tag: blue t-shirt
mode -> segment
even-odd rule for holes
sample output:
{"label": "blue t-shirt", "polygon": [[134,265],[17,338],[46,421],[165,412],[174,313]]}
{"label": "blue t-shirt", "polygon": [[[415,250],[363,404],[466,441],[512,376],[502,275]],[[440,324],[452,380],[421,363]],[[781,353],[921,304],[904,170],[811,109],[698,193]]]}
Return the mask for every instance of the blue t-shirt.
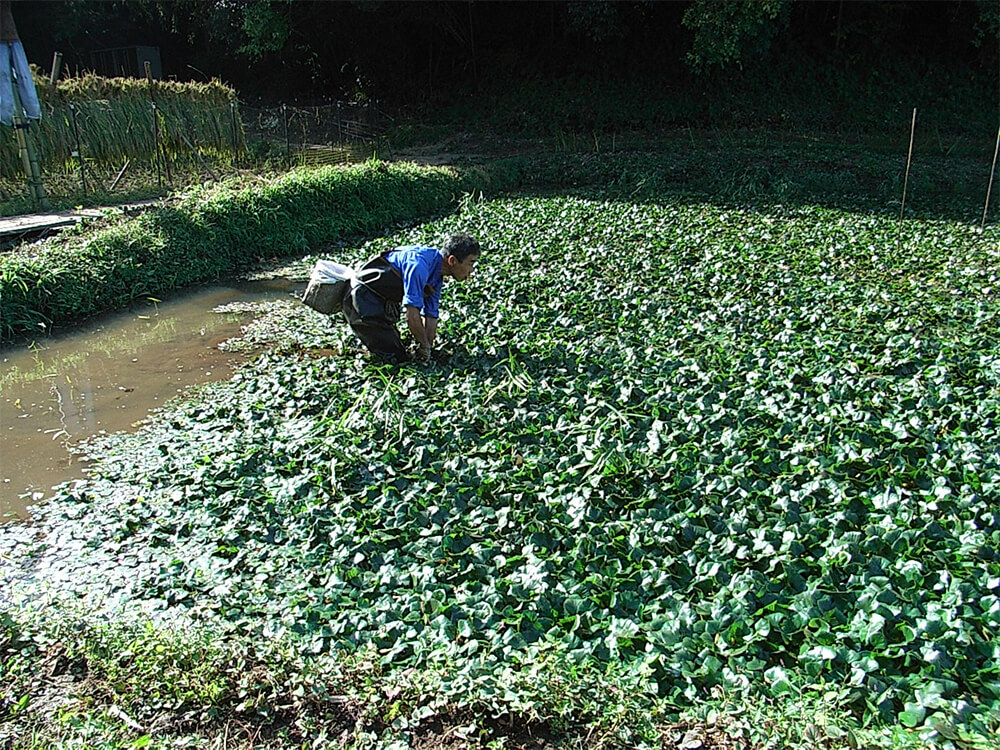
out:
{"label": "blue t-shirt", "polygon": [[402,305],[419,308],[423,317],[437,318],[443,278],[443,265],[444,255],[441,251],[434,248],[412,245],[397,248],[386,255],[387,261],[401,273],[403,282],[403,294]]}

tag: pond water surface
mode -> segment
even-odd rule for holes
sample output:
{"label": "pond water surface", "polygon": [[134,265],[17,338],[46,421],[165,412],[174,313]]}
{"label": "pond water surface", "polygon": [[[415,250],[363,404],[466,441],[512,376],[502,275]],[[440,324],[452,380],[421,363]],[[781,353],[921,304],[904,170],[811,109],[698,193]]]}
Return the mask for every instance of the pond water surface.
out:
{"label": "pond water surface", "polygon": [[132,429],[150,413],[194,385],[229,377],[240,355],[220,351],[219,343],[238,335],[248,315],[212,312],[224,304],[288,297],[295,285],[279,280],[239,283],[202,288],[162,302],[145,301],[129,311],[101,317],[69,333],[41,339],[31,345],[0,350],[0,521],[27,516],[26,507],[47,497],[54,485],[84,476],[86,463],[70,449],[80,440],[99,433]]}

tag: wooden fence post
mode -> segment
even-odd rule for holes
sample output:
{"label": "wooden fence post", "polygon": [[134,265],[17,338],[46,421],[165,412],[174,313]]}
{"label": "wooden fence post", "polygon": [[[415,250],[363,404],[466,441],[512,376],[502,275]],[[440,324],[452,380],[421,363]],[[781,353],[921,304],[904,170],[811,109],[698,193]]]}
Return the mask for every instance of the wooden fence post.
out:
{"label": "wooden fence post", "polygon": [[50,82],[54,87],[58,80],[61,70],[62,60],[63,56],[61,52],[55,52],[54,54],[50,78]]}

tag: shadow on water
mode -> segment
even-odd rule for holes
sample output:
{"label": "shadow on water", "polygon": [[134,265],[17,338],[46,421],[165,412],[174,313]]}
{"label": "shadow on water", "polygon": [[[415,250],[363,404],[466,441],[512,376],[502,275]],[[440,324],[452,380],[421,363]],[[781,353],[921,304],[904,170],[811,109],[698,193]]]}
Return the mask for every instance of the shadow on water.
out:
{"label": "shadow on water", "polygon": [[129,311],[101,317],[70,333],[0,351],[0,519],[26,516],[27,506],[44,498],[53,486],[84,475],[84,461],[70,450],[74,443],[96,434],[130,429],[156,409],[194,385],[227,378],[241,356],[220,351],[218,344],[238,334],[248,315],[214,312],[215,308],[234,302],[251,302],[287,297],[294,289],[293,282],[276,280],[205,287],[165,302],[144,302]]}

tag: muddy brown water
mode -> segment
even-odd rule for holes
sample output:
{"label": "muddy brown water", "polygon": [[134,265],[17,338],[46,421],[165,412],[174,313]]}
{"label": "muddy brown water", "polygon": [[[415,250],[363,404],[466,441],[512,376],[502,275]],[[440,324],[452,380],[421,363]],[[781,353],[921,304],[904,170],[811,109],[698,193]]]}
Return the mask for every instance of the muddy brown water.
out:
{"label": "muddy brown water", "polygon": [[134,429],[150,412],[182,394],[193,385],[228,378],[241,355],[221,351],[218,344],[239,334],[250,315],[213,312],[214,308],[234,302],[250,302],[287,297],[296,289],[291,282],[280,280],[215,286],[196,290],[164,302],[144,302],[131,310],[99,318],[71,332],[36,341],[31,345],[0,350],[0,522],[28,517],[27,506],[45,499],[56,485],[85,475],[85,461],[71,449],[80,440],[100,433]]}

